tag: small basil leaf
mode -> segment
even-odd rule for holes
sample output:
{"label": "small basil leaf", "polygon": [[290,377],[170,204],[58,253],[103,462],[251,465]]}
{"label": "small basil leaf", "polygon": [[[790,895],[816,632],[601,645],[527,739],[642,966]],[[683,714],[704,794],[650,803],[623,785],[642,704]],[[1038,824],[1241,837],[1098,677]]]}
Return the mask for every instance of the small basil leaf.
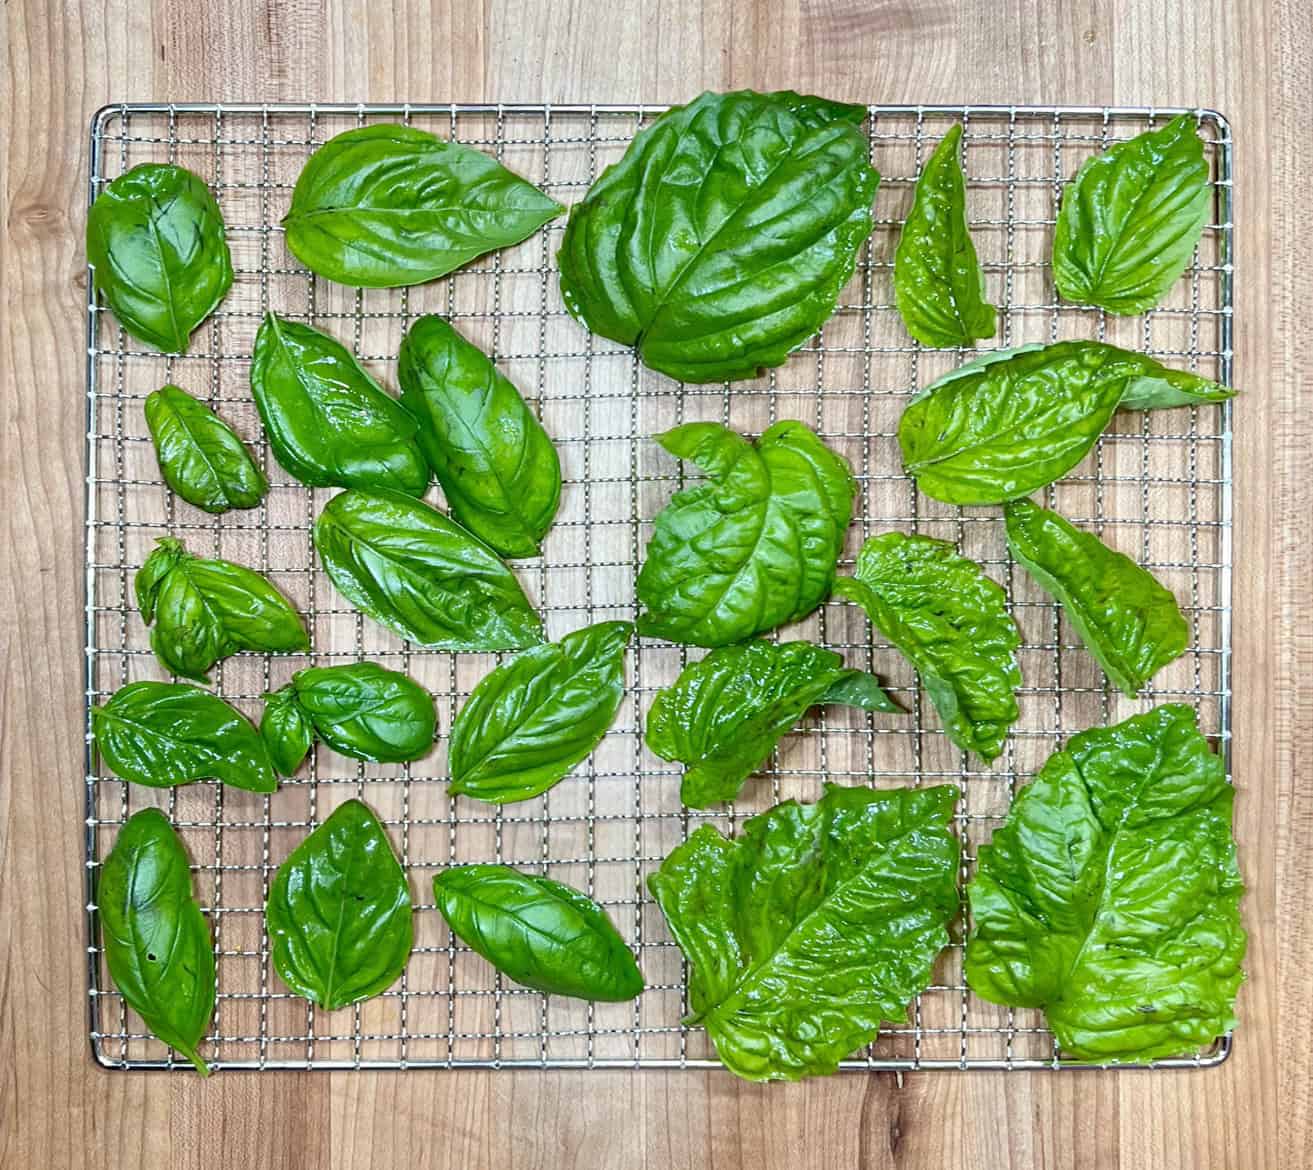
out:
{"label": "small basil leaf", "polygon": [[997,309],[985,300],[984,279],[969,232],[965,206],[965,184],[959,157],[962,127],[953,126],[923,168],[917,182],[913,206],[903,226],[895,255],[894,284],[897,308],[909,333],[924,345],[938,347],[965,346],[996,333]]}
{"label": "small basil leaf", "polygon": [[538,556],[539,544],[557,512],[561,483],[559,458],[550,439],[515,387],[478,348],[462,338],[439,316],[420,317],[402,340],[397,366],[403,404],[419,422],[419,442],[441,485],[452,517],[505,557]]}
{"label": "small basil leaf", "polygon": [[179,166],[144,162],[109,183],[95,200],[87,219],[87,254],[94,271],[95,285],[121,324],[133,336],[167,353],[185,353],[191,332],[217,307],[232,285],[233,273],[222,215],[210,190],[200,178]]}
{"label": "small basil leaf", "polygon": [[268,313],[257,332],[250,371],[251,388],[275,457],[296,478],[309,486],[381,487],[421,497],[428,488],[430,473],[416,439],[417,424],[404,408],[375,382],[346,348],[330,336],[311,327]]}
{"label": "small basil leaf", "polygon": [[272,945],[273,965],[282,981],[295,993],[330,1011],[361,1001],[382,992],[402,974],[412,946],[412,903],[408,883],[384,830],[372,811],[359,800],[348,800],[299,844],[277,871],[268,896],[266,922]]}
{"label": "small basil leaf", "polygon": [[278,785],[264,742],[244,716],[218,696],[191,685],[144,681],[121,687],[103,706],[91,708],[91,723],[96,745],[107,764],[121,779],[152,787],[170,787],[211,777],[233,787],[256,792],[273,792]]}
{"label": "small basil leaf", "polygon": [[368,661],[331,667],[313,667],[295,673],[290,686],[299,710],[312,726],[315,734],[335,751],[353,758],[377,762],[399,762],[419,759],[432,749],[437,719],[432,696],[408,676]]}
{"label": "small basil leaf", "polygon": [[801,422],[785,421],[774,424],[753,444],[718,423],[689,423],[657,437],[669,452],[702,468],[710,479],[677,493],[658,516],[637,583],[638,600],[646,609],[637,622],[641,634],[712,647],[731,644],[803,617],[817,607],[829,591],[851,513],[856,484],[849,465]]}
{"label": "small basil leaf", "polygon": [[902,709],[884,690],[876,677],[860,670],[844,670],[822,696],[818,705],[850,705],[870,712],[901,713]]}
{"label": "small basil leaf", "polygon": [[922,536],[892,532],[868,539],[858,555],[854,578],[839,578],[835,593],[860,605],[878,630],[915,666],[953,744],[991,761],[1000,754],[1005,735],[1020,713],[1015,693],[1022,680],[1016,656],[1021,636],[1007,608],[1007,596],[975,562],[958,554],[950,543]]}
{"label": "small basil leaf", "polygon": [[744,91],[704,94],[688,105],[670,109],[637,135],[620,162],[608,168],[571,212],[558,258],[563,298],[569,311],[594,332],[636,348],[645,364],[678,380],[706,382],[753,377],[764,367],[779,366],[823,325],[854,270],[857,252],[872,230],[871,207],[879,177],[868,161],[869,142],[858,128],[866,109],[788,92],[765,94]]}
{"label": "small basil leaf", "polygon": [[314,526],[313,539],[325,571],[342,594],[364,613],[410,641],[451,650],[493,651],[524,648],[542,642],[541,620],[530,605],[513,573],[483,543],[431,506],[398,492],[354,489],[335,496],[322,511]]}
{"label": "small basil leaf", "polygon": [[689,966],[690,1021],[704,1025],[727,1069],[749,1080],[789,1080],[834,1072],[839,1061],[875,1038],[882,1021],[905,1019],[909,1002],[929,985],[935,959],[949,941],[947,926],[958,912],[958,842],[948,828],[958,793],[952,786],[879,790],[828,786],[820,802],[808,806],[788,801],[746,822],[738,840],[727,840],[706,824],[670,854],[647,882]]}
{"label": "small basil leaf", "polygon": [[1059,601],[1085,645],[1109,677],[1129,697],[1133,697],[1158,670],[1182,654],[1189,642],[1189,627],[1172,593],[1133,560],[1107,547],[1095,536],[1077,529],[1057,513],[1040,508],[1027,500],[1011,501],[1005,508],[1007,538],[1010,552],[1035,580]]}
{"label": "small basil leaf", "polygon": [[558,642],[533,647],[493,671],[480,681],[453,721],[449,749],[452,792],[499,803],[523,800],[540,794],[561,780],[596,747],[615,718],[624,693],[624,654],[634,630],[632,622],[603,622],[568,634]]}
{"label": "small basil leaf", "polygon": [[416,284],[438,278],[486,252],[520,242],[563,211],[563,207],[483,153],[403,125],[373,125],[338,134],[313,153],[297,180],[288,214],[283,219],[288,247],[308,269],[328,279],[352,286],[391,287]]}
{"label": "small basil leaf", "polygon": [[1118,144],[1088,160],[1063,192],[1053,244],[1053,272],[1058,291],[1065,300],[1097,305],[1117,314],[1130,315],[1155,307],[1187,267],[1207,221],[1209,205],[1208,168],[1193,114],[1181,114],[1164,127]]}
{"label": "small basil leaf", "polygon": [[236,433],[207,406],[174,385],[167,385],[149,395],[144,404],[146,422],[152,438],[163,477],[170,488],[189,503],[211,514],[256,507],[267,491],[267,480]]}
{"label": "small basil leaf", "polygon": [[314,729],[310,720],[299,704],[293,687],[289,685],[266,696],[264,709],[259,730],[275,771],[282,776],[292,776],[301,765],[314,742]]}
{"label": "small basil leaf", "polygon": [[131,816],[120,830],[114,846],[101,865],[96,884],[96,898],[108,972],[127,1005],[140,1015],[150,1032],[187,1058],[204,1077],[210,1072],[198,1049],[214,1010],[216,994],[216,968],[209,927],[195,897],[187,854],[172,826],[160,810],[148,807]]}
{"label": "small basil leaf", "polygon": [[435,896],[438,908],[454,934],[515,982],[540,992],[597,1001],[618,1002],[632,999],[643,991],[643,979],[633,955],[602,907],[576,890],[545,877],[521,873],[504,865],[480,864],[450,868],[434,877]]}

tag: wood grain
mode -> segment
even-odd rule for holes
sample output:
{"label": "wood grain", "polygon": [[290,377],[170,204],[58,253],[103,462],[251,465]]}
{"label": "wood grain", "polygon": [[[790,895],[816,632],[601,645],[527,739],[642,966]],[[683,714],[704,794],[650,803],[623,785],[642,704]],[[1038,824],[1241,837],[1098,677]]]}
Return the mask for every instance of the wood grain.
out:
{"label": "wood grain", "polygon": [[[367,2],[8,0],[0,27],[5,59],[0,264],[5,554],[0,735],[0,1162],[5,1167],[590,1167],[1009,1166],[1291,1168],[1313,1165],[1313,1002],[1306,965],[1313,956],[1313,797],[1310,793],[1313,557],[1309,359],[1313,346],[1313,282],[1306,228],[1313,177],[1306,131],[1313,114],[1313,16],[1305,0],[1165,5],[1148,0],[1054,4],[999,0],[617,1],[540,5],[488,0],[480,7]],[[1236,413],[1235,776],[1252,948],[1235,1056],[1219,1070],[1178,1074],[852,1076],[789,1088],[742,1085],[721,1074],[225,1074],[204,1085],[191,1077],[104,1073],[91,1065],[86,1039],[81,867],[81,562],[84,134],[89,112],[108,99],[680,100],[707,86],[804,88],[861,100],[1122,102],[1213,105],[1231,118],[1237,142],[1237,382],[1247,393]]]}

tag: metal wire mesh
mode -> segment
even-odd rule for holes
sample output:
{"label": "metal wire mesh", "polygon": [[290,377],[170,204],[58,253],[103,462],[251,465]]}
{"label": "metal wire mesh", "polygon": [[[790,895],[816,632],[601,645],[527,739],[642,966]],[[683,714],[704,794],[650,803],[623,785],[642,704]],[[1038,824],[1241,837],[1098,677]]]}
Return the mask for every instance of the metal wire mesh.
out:
{"label": "metal wire mesh", "polygon": [[[131,595],[132,576],[159,535],[174,533],[195,553],[223,556],[264,571],[306,614],[314,646],[309,655],[237,655],[213,672],[217,691],[255,716],[261,695],[306,665],[372,658],[412,674],[436,695],[441,729],[499,656],[437,653],[407,645],[348,607],[316,565],[308,530],[330,492],[300,486],[272,460],[249,393],[248,366],[254,333],[265,309],[310,322],[342,339],[388,385],[401,335],[419,314],[437,312],[491,354],[537,409],[562,454],[563,504],[541,558],[516,565],[553,638],[590,622],[635,615],[634,576],[655,515],[683,481],[684,470],[648,437],[681,421],[712,418],[753,435],[778,418],[801,418],[850,460],[862,485],[843,565],[869,535],[894,527],[952,539],[1007,588],[1023,634],[1021,716],[1000,759],[988,768],[949,745],[910,668],[851,605],[829,604],[788,632],[841,650],[849,664],[877,671],[910,713],[896,717],[829,708],[812,713],[735,805],[700,814],[680,806],[678,771],[643,748],[640,722],[653,696],[696,651],[644,639],[629,652],[629,693],[613,728],[589,761],[544,797],[499,809],[447,793],[444,733],[433,755],[410,766],[362,765],[319,747],[302,773],[267,798],[204,783],[162,792],[120,783],[88,753],[86,780],[90,1025],[94,1054],[110,1067],[180,1067],[114,992],[99,952],[93,876],[125,817],[149,803],[164,807],[186,842],[216,946],[219,1003],[202,1052],[219,1067],[683,1066],[715,1063],[704,1034],[682,1027],[685,970],[643,879],[686,834],[707,820],[732,833],[746,816],[788,796],[815,800],[825,778],[842,784],[959,783],[963,881],[1014,792],[1070,733],[1172,700],[1194,703],[1203,728],[1229,757],[1230,417],[1227,406],[1120,416],[1091,456],[1047,494],[1047,502],[1149,567],[1175,592],[1192,626],[1191,648],[1136,702],[1111,689],[1057,607],[1009,560],[998,509],[959,510],[921,496],[902,473],[894,429],[906,399],[974,351],[926,351],[906,336],[892,303],[891,257],[919,165],[953,121],[963,121],[969,219],[1001,326],[990,347],[1074,337],[1103,338],[1227,382],[1232,364],[1230,129],[1216,113],[1199,112],[1217,208],[1188,272],[1154,313],[1123,320],[1058,302],[1047,263],[1059,190],[1088,155],[1177,111],[982,107],[871,107],[871,158],[882,175],[875,231],[833,318],[786,366],[750,383],[685,387],[641,367],[630,351],[588,333],[563,311],[553,259],[564,223],[427,286],[356,292],[310,277],[287,252],[278,223],[305,158],[331,135],[358,124],[399,119],[487,151],[568,205],[659,111],[637,107],[120,105],[101,110],[92,121],[90,195],[137,162],[176,161],[210,181],[224,211],[237,279],[183,358],[154,353],[131,339],[88,293],[87,704],[98,703],[128,681],[163,677]],[[262,908],[275,867],[340,801],[361,795],[387,824],[416,896],[415,951],[403,978],[381,997],[329,1014],[290,994],[273,973]],[[639,956],[649,989],[633,1004],[585,1004],[515,988],[450,936],[434,906],[430,878],[450,863],[501,860],[576,885],[603,903]],[[845,1068],[1060,1067],[1041,1014],[984,1004],[964,987],[960,942],[944,952],[929,990]],[[178,500],[163,484],[143,419],[144,396],[169,381],[215,405],[256,450],[272,485],[260,508],[213,519]],[[1205,1055],[1165,1064],[1209,1064],[1225,1058],[1227,1040]]]}

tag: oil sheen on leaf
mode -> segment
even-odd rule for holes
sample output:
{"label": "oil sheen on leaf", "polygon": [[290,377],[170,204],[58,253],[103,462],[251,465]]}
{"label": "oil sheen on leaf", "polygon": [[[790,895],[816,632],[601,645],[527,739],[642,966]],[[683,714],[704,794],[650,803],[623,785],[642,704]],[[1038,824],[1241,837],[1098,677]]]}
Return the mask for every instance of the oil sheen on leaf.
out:
{"label": "oil sheen on leaf", "polygon": [[238,435],[207,406],[176,386],[167,385],[149,395],[144,404],[145,416],[165,483],[181,498],[209,513],[218,514],[233,509],[248,509],[257,506],[267,492],[267,481]]}

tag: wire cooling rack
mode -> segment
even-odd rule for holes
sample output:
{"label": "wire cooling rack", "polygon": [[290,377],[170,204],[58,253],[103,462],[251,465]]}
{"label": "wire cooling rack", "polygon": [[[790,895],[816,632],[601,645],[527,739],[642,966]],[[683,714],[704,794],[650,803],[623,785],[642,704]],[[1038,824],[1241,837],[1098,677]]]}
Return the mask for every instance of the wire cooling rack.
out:
{"label": "wire cooling rack", "polygon": [[[630,351],[586,332],[563,309],[554,262],[564,222],[427,286],[356,292],[309,276],[287,251],[278,223],[310,151],[344,128],[401,120],[486,151],[569,205],[659,110],[629,106],[286,106],[146,104],[105,107],[91,122],[90,197],[131,166],[149,160],[181,163],[211,182],[224,213],[237,276],[231,292],[179,358],[153,352],[131,339],[88,293],[87,705],[140,678],[163,678],[131,595],[132,576],[159,535],[176,534],[196,553],[228,557],[267,573],[308,618],[314,648],[308,655],[238,655],[215,669],[215,689],[253,716],[263,695],[304,665],[372,658],[412,674],[436,695],[442,736],[432,756],[408,766],[358,764],[319,747],[301,773],[268,797],[203,783],[164,792],[120,783],[88,753],[86,777],[90,1032],[96,1059],[114,1068],[182,1067],[123,1004],[103,968],[94,898],[95,872],[126,816],[149,803],[164,808],[190,849],[199,897],[213,927],[219,1000],[203,1052],[218,1068],[693,1066],[715,1063],[703,1032],[683,1027],[685,970],[643,880],[682,838],[707,820],[733,834],[746,816],[784,798],[816,799],[822,784],[958,783],[963,882],[1014,792],[1069,734],[1170,701],[1188,701],[1229,761],[1230,406],[1120,415],[1089,458],[1047,493],[1048,503],[1151,568],[1175,593],[1191,623],[1191,648],[1135,702],[1112,690],[1059,611],[1009,559],[998,509],[953,509],[919,494],[901,471],[895,425],[907,399],[974,351],[925,351],[905,334],[892,302],[891,255],[920,164],[952,122],[963,122],[969,217],[1000,327],[989,347],[1073,337],[1103,338],[1227,382],[1231,372],[1231,135],[1220,115],[1200,110],[1216,210],[1189,270],[1155,312],[1121,319],[1058,302],[1047,262],[1060,189],[1090,153],[1166,120],[1175,110],[978,107],[872,107],[868,124],[872,161],[881,173],[876,228],[832,319],[787,365],[753,382],[682,386],[639,365]],[[299,485],[270,458],[248,388],[249,357],[258,320],[268,308],[334,333],[388,386],[402,333],[419,314],[438,312],[489,353],[539,411],[562,456],[563,500],[541,557],[515,566],[554,638],[589,622],[635,616],[635,573],[655,515],[684,480],[684,469],[649,437],[681,421],[713,418],[752,435],[779,418],[803,419],[852,462],[861,486],[843,565],[868,536],[894,527],[952,539],[1007,588],[1023,634],[1021,716],[999,760],[987,767],[950,746],[911,669],[850,605],[829,604],[784,634],[815,639],[881,676],[908,711],[898,717],[834,708],[812,712],[738,804],[702,814],[680,807],[678,771],[643,748],[642,715],[695,651],[645,639],[628,654],[629,693],[613,728],[590,759],[547,795],[501,809],[447,793],[445,746],[454,711],[499,657],[414,649],[349,608],[317,566],[309,537],[313,518],[332,493]],[[374,1000],[329,1014],[290,994],[273,972],[262,909],[275,867],[335,806],[354,795],[367,799],[387,825],[415,895],[415,950],[402,980]],[[433,903],[431,877],[452,863],[494,860],[551,875],[600,899],[638,955],[649,987],[635,1003],[588,1005],[518,989],[450,936]],[[1062,1067],[1040,1013],[987,1005],[964,986],[960,940],[940,957],[931,988],[844,1067],[863,1069]],[[260,508],[210,518],[165,490],[143,420],[144,396],[169,381],[215,405],[257,452],[272,485]],[[1161,1064],[1205,1065],[1226,1057],[1227,1039],[1204,1055]]]}

